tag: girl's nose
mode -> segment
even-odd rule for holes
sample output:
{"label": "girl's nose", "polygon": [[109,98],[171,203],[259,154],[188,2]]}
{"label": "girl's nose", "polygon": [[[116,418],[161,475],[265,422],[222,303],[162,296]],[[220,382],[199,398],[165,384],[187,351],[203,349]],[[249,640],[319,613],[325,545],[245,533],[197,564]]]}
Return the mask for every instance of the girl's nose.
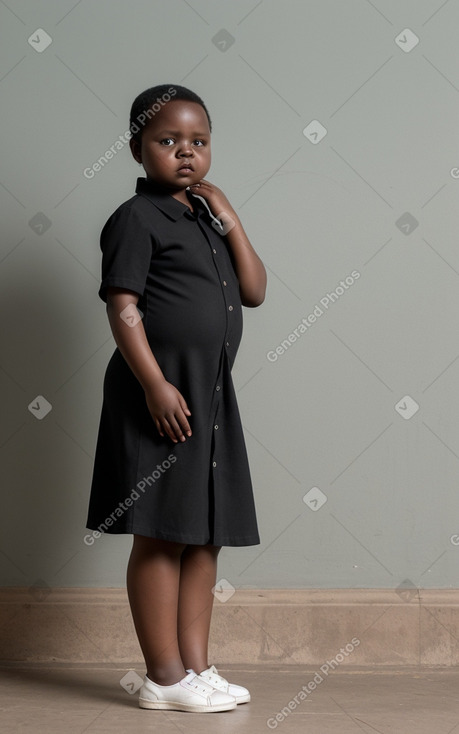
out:
{"label": "girl's nose", "polygon": [[193,150],[191,144],[191,143],[184,142],[180,147],[179,151],[179,155],[188,157],[193,154]]}

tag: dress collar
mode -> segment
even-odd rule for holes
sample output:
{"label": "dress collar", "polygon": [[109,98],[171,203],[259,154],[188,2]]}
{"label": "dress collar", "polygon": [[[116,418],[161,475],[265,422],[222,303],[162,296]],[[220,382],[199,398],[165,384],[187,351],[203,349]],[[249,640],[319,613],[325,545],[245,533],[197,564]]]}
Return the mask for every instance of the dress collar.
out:
{"label": "dress collar", "polygon": [[[135,192],[147,198],[170,218],[176,221],[185,213],[189,213],[192,218],[197,215],[192,213],[188,206],[179,201],[159,187],[150,180],[146,178],[138,177]],[[187,197],[198,215],[203,211],[208,212],[204,204],[188,190],[186,190]]]}

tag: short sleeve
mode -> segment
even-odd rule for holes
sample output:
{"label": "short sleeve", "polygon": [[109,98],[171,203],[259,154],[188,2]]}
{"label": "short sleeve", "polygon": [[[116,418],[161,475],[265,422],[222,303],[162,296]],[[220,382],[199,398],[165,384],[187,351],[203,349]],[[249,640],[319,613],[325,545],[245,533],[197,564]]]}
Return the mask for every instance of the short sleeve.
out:
{"label": "short sleeve", "polygon": [[100,245],[102,252],[102,277],[98,296],[107,303],[107,289],[111,286],[132,290],[142,296],[144,292],[153,250],[153,236],[146,223],[135,209],[131,206],[122,206],[111,215],[102,229],[100,237]]}

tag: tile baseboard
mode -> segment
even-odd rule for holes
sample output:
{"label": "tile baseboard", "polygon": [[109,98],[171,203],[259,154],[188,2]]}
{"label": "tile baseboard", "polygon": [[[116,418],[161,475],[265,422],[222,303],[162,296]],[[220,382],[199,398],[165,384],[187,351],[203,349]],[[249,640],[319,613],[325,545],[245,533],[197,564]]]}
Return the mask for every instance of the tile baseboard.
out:
{"label": "tile baseboard", "polygon": [[[238,589],[225,601],[223,593],[214,600],[208,659],[216,665],[235,664],[303,664],[327,672],[342,666],[451,666],[459,665],[459,589],[380,589]],[[0,660],[4,662],[129,663],[143,660],[131,617],[126,588],[53,588],[36,586],[28,588],[0,588]]]}

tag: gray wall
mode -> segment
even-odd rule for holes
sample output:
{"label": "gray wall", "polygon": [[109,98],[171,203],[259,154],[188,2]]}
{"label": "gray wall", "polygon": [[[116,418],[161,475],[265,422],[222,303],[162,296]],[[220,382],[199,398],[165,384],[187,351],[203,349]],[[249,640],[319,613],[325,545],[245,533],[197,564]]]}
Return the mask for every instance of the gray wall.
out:
{"label": "gray wall", "polygon": [[[102,537],[90,547],[84,543],[86,513],[105,368],[114,348],[104,305],[97,297],[100,269],[99,232],[110,213],[133,193],[137,176],[143,175],[126,145],[91,179],[83,174],[127,129],[130,103],[143,88],[162,82],[188,85],[205,99],[213,120],[213,163],[208,178],[224,190],[240,216],[270,275],[266,301],[259,309],[244,309],[245,333],[233,372],[252,470],[262,545],[222,550],[218,573],[236,587],[456,587],[459,552],[459,381],[457,201],[459,182],[458,116],[459,106],[458,0],[262,0],[210,1],[10,0],[1,4],[1,187],[2,229],[0,273],[2,299],[0,377],[2,402],[0,444],[2,487],[0,554],[1,584],[34,588],[64,586],[123,586],[131,536]],[[52,408],[40,421],[37,417],[36,396],[43,396]],[[43,32],[43,28],[53,41],[44,49]]]}

